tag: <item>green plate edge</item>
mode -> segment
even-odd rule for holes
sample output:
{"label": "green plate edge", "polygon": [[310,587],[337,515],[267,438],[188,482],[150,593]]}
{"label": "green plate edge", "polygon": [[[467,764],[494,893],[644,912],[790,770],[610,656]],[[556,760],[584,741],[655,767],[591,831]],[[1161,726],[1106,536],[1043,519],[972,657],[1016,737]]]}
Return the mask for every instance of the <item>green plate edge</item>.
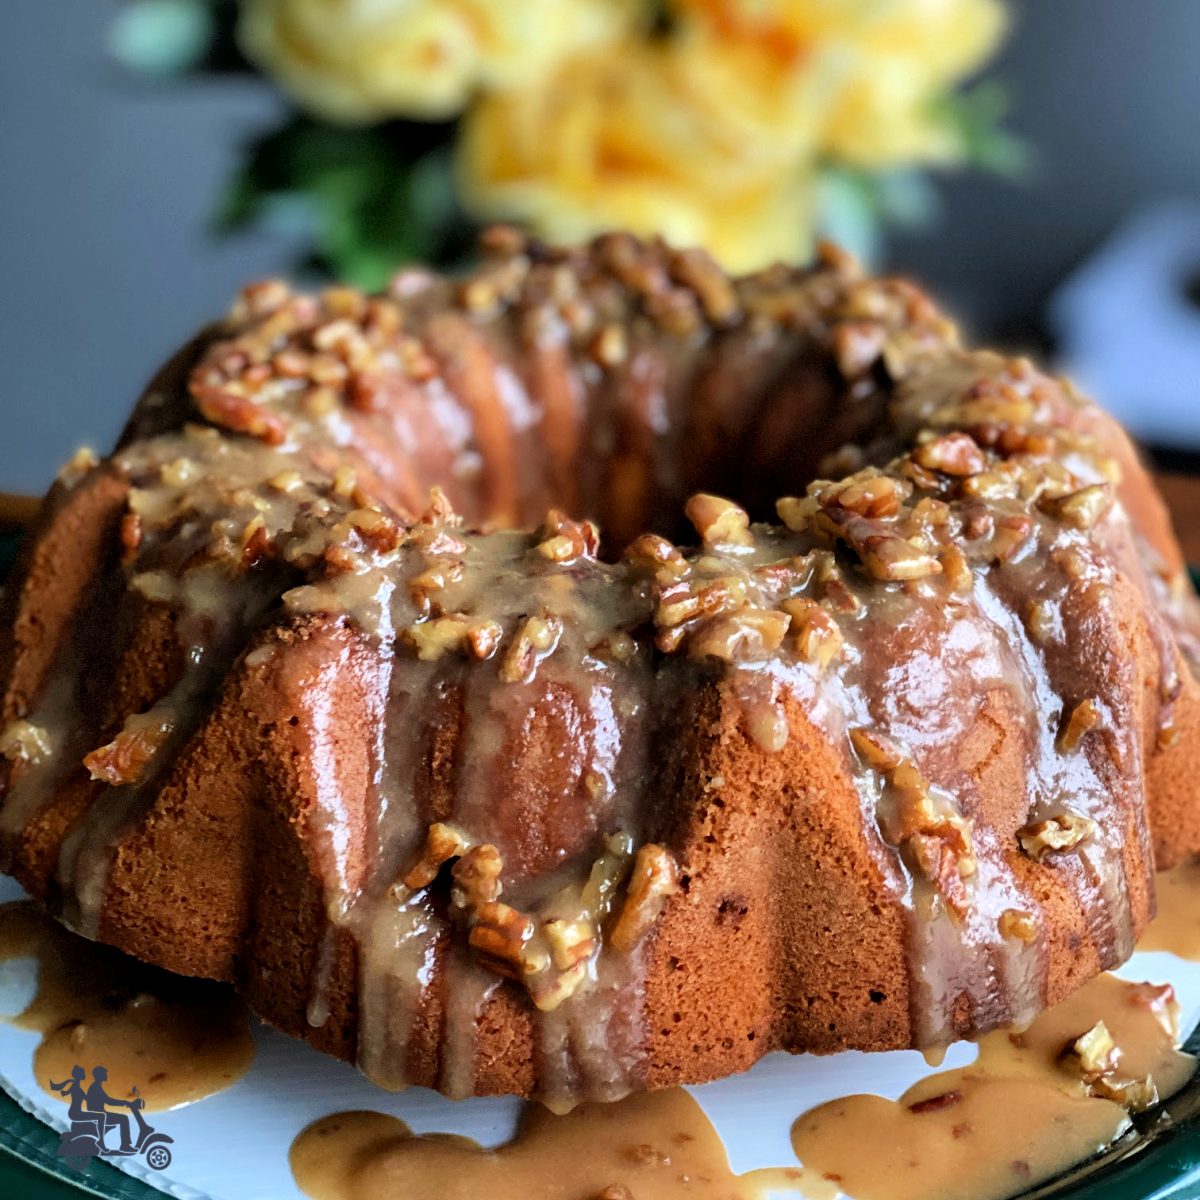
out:
{"label": "green plate edge", "polygon": [[[1101,1155],[1028,1192],[1015,1200],[1179,1200],[1200,1196],[1200,1074],[1169,1102],[1135,1119],[1134,1130]],[[26,1200],[75,1200],[88,1195],[106,1200],[160,1200],[164,1193],[99,1160],[91,1160],[85,1168],[73,1169],[56,1156],[59,1134],[28,1112],[0,1088],[0,1196]],[[14,561],[19,535],[0,535],[0,579]],[[1184,1048],[1200,1057],[1200,1026]],[[1193,582],[1200,591],[1200,567],[1192,570]]]}
{"label": "green plate edge", "polygon": [[59,1134],[28,1112],[6,1092],[0,1089],[0,1196],[23,1200],[77,1200],[84,1196],[100,1197],[104,1200],[162,1200],[163,1192],[142,1182],[101,1160],[92,1159],[82,1168],[73,1168],[57,1156]]}

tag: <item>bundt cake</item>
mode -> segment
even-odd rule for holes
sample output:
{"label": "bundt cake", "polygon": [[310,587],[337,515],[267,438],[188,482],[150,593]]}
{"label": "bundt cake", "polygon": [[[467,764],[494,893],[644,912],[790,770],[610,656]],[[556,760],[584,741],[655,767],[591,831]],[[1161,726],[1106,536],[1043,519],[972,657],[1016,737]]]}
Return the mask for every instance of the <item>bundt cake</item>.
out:
{"label": "bundt cake", "polygon": [[408,270],[379,297],[337,286],[313,298],[273,281],[252,287],[152,380],[111,458],[76,457],[55,484],[4,599],[2,867],[75,929],[174,971],[234,982],[265,1020],[391,1085],[425,1084],[455,1095],[513,1093],[560,1103],[708,1079],[746,1068],[766,1052],[933,1047],[1032,1015],[1127,956],[1153,910],[1153,871],[1200,847],[1195,761],[1200,749],[1200,623],[1164,509],[1123,433],[1101,411],[1027,361],[961,347],[954,329],[911,283],[867,278],[832,248],[808,271],[781,267],[730,280],[704,254],[614,235],[564,251],[496,229],[474,274],[456,281]]}

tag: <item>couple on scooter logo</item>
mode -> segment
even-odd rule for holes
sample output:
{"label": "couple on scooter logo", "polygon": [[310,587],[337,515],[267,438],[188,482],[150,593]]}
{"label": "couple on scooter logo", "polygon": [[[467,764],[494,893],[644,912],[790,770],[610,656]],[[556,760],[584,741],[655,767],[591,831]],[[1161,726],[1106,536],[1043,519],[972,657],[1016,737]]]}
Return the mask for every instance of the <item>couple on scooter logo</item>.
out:
{"label": "couple on scooter logo", "polygon": [[[93,1157],[126,1157],[144,1154],[148,1165],[155,1170],[164,1170],[173,1159],[167,1144],[174,1143],[172,1138],[153,1129],[143,1117],[144,1101],[133,1087],[133,1099],[126,1100],[110,1097],[103,1088],[109,1074],[104,1066],[93,1068],[91,1085],[85,1089],[86,1070],[75,1064],[68,1080],[58,1083],[50,1081],[51,1089],[69,1099],[70,1129],[61,1135],[57,1154],[79,1168]],[[130,1109],[133,1125],[126,1114],[108,1111],[109,1107]],[[119,1131],[119,1145],[105,1138],[113,1130]]]}

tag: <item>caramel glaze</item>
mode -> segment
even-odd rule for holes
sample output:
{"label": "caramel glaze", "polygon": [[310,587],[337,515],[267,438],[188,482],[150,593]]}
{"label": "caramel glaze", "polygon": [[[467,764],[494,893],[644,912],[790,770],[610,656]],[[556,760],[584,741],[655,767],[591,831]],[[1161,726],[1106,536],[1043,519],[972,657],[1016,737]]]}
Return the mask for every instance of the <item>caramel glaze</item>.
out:
{"label": "caramel glaze", "polygon": [[[3,658],[6,782],[0,829],[4,866],[80,930],[173,970],[236,982],[260,1015],[394,1086],[413,1081],[457,1095],[515,1092],[563,1106],[742,1070],[768,1050],[929,1048],[1033,1015],[1127,955],[1152,910],[1152,870],[1200,846],[1188,757],[1200,742],[1200,697],[1191,654],[1198,623],[1166,516],[1124,436],[1109,418],[1027,362],[961,348],[951,326],[911,284],[864,279],[843,256],[730,281],[703,256],[614,235],[579,250],[553,250],[500,231],[477,274],[457,284],[409,271],[381,298],[338,287],[312,299],[271,283],[248,289],[227,321],[185,348],[153,382],[112,458],[67,467],[11,589]],[[746,508],[706,494],[686,503],[699,545],[682,551],[668,536],[685,497],[698,487],[737,495]],[[778,524],[750,524],[777,495]]]}
{"label": "caramel glaze", "polygon": [[801,1116],[792,1127],[793,1149],[808,1171],[834,1184],[855,1200],[1002,1200],[1052,1178],[1104,1149],[1130,1128],[1129,1114],[1176,1093],[1196,1071],[1195,1059],[1178,1051],[1178,1012],[1170,985],[1133,984],[1106,974],[1094,978],[1061,1004],[1041,1014],[1025,1032],[994,1031],[980,1040],[978,1060],[966,1067],[929,1075],[896,1100],[862,1094],[832,1101]]}
{"label": "caramel glaze", "polygon": [[1168,872],[1160,873],[1156,879],[1157,911],[1155,919],[1139,941],[1138,949],[1145,951],[1166,951],[1191,961],[1200,961],[1200,859],[1192,858]]}
{"label": "caramel glaze", "polygon": [[611,1104],[583,1104],[567,1115],[555,1116],[542,1106],[529,1106],[514,1140],[490,1152],[468,1138],[445,1134],[414,1135],[404,1122],[382,1113],[367,1111],[336,1113],[311,1124],[293,1141],[289,1161],[298,1186],[312,1200],[360,1200],[401,1196],[408,1200],[464,1200],[485,1195],[501,1200],[521,1200],[533,1196],[567,1200],[630,1200],[643,1195],[668,1200],[745,1200],[770,1194],[800,1195],[810,1200],[835,1200],[837,1187],[798,1167],[766,1169],[736,1177],[730,1170],[724,1146],[699,1104],[682,1088],[639,1095]]}
{"label": "caramel glaze", "polygon": [[30,957],[37,962],[36,994],[13,1023],[42,1034],[34,1055],[33,1071],[39,1085],[53,1096],[52,1082],[68,1081],[75,1066],[108,1068],[107,1090],[119,1099],[140,1095],[149,1110],[163,1110],[196,1101],[228,1087],[248,1071],[254,1055],[247,1010],[227,986],[180,978],[73,935],[35,904],[23,901],[0,905],[0,961]]}
{"label": "caramel glaze", "polygon": [[512,1140],[490,1151],[463,1137],[440,1134],[416,1135],[397,1118],[370,1111],[334,1113],[305,1128],[294,1142],[289,1159],[298,1187],[314,1200],[493,1196],[500,1200],[533,1196],[565,1200],[625,1200],[640,1196],[723,1200],[788,1194],[818,1200],[1001,1200],[1054,1177],[1106,1148],[1131,1127],[1128,1113],[1170,1096],[1194,1074],[1195,1060],[1176,1050],[1178,1013],[1170,987],[1130,983],[1106,974],[1097,977],[1020,1033],[997,1030],[981,1039],[978,1059],[967,1067],[928,1075],[897,1100],[859,1094],[829,1102],[798,1117],[791,1132],[800,1167],[763,1169],[740,1176],[731,1174],[721,1140],[700,1106],[681,1088],[646,1094],[608,1105],[582,1105],[567,1116],[554,1117],[541,1106],[529,1106]]}

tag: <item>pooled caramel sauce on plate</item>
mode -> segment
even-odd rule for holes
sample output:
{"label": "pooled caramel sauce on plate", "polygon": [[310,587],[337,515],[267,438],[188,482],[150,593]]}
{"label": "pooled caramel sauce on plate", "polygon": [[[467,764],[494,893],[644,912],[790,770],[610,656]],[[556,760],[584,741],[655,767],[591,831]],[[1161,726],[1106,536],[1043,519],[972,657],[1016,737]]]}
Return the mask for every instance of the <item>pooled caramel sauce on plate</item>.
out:
{"label": "pooled caramel sauce on plate", "polygon": [[149,1110],[165,1110],[196,1101],[230,1086],[249,1069],[254,1052],[246,1010],[229,989],[210,982],[176,977],[69,932],[30,901],[0,904],[0,965],[18,958],[34,958],[37,966],[37,993],[21,1013],[10,1018],[17,1025],[42,1035],[34,1054],[34,1073],[39,1085],[52,1095],[51,1082],[68,1080],[77,1063],[90,1073],[96,1065],[108,1068],[107,1092],[118,1098],[129,1098],[135,1087]]}
{"label": "pooled caramel sauce on plate", "polygon": [[529,1104],[514,1139],[490,1152],[469,1139],[447,1134],[414,1135],[402,1121],[379,1112],[335,1113],[308,1126],[293,1143],[289,1161],[299,1188],[315,1200],[478,1200],[541,1200],[737,1200],[776,1192],[832,1200],[838,1189],[797,1165],[736,1176],[731,1172],[721,1139],[698,1103],[683,1088],[633,1096],[611,1104],[583,1104],[565,1116],[555,1116],[539,1104]]}
{"label": "pooled caramel sauce on plate", "polygon": [[[512,1140],[492,1150],[450,1133],[415,1134],[397,1117],[366,1111],[334,1113],[307,1126],[293,1142],[289,1162],[298,1187],[315,1200],[440,1200],[552,1198],[556,1200],[752,1200],[770,1195],[794,1195],[810,1200],[1004,1200],[1102,1151],[1129,1128],[1129,1111],[1174,1094],[1193,1075],[1196,1060],[1178,1051],[1178,1012],[1171,987],[1130,982],[1105,973],[1019,1031],[997,1031],[980,1039],[978,1060],[964,1067],[928,1074],[897,1100],[854,1094],[801,1114],[791,1129],[797,1163],[736,1175],[731,1169],[721,1138],[698,1102],[683,1088],[632,1096],[614,1104],[583,1104],[563,1117],[530,1103]],[[37,965],[37,993],[13,1022],[41,1034],[33,1068],[40,1085],[68,1077],[74,1064],[109,1067],[111,1093],[125,1097],[136,1086],[151,1110],[173,1107],[219,1091],[247,1071],[253,1055],[245,1011],[226,989],[205,981],[180,979],[72,934],[29,901],[0,905],[0,962],[32,957]],[[1160,877],[1160,919],[1138,948],[1194,949],[1200,937],[1190,916],[1200,871],[1191,864]]]}
{"label": "pooled caramel sauce on plate", "polygon": [[1127,1108],[1104,1095],[1109,1085],[1099,1078],[1089,1080],[1088,1065],[1070,1052],[1076,1041],[1103,1022],[1118,1053],[1100,1065],[1111,1068],[1107,1080],[1113,1085],[1137,1083],[1143,1098],[1139,1101],[1131,1088],[1121,1099],[1144,1106],[1149,1078],[1159,1099],[1172,1095],[1195,1073],[1195,1060],[1177,1050],[1177,1015],[1170,987],[1128,982],[1107,974],[1097,977],[1059,1005],[1041,1014],[1024,1033],[997,1031],[980,1039],[978,1060],[968,1066],[926,1076],[895,1101],[872,1095],[851,1096],[827,1103],[801,1116],[792,1128],[792,1145],[802,1162],[858,1200],[1000,1200],[1054,1176],[1103,1149],[1129,1127]]}
{"label": "pooled caramel sauce on plate", "polygon": [[1157,915],[1139,942],[1138,949],[1144,951],[1166,951],[1190,961],[1200,961],[1200,859],[1193,859],[1170,871],[1159,873],[1156,880],[1157,902]]}
{"label": "pooled caramel sauce on plate", "polygon": [[927,1075],[896,1101],[873,1095],[848,1096],[806,1112],[793,1124],[792,1140],[800,1165],[733,1175],[718,1135],[696,1100],[680,1089],[633,1097],[615,1104],[585,1105],[560,1118],[532,1104],[513,1139],[493,1151],[451,1134],[414,1135],[400,1120],[377,1112],[335,1113],[305,1128],[292,1146],[291,1165],[297,1184],[314,1200],[434,1199],[485,1196],[497,1200],[535,1196],[566,1200],[628,1200],[641,1197],[737,1200],[784,1192],[814,1200],[844,1194],[859,1200],[1003,1200],[1103,1150],[1129,1128],[1128,1110],[1174,1094],[1194,1073],[1195,1060],[1177,1050],[1177,1011],[1171,987],[1130,982],[1103,974],[1064,1002],[1039,1016],[1024,1032],[997,1031],[980,1039],[978,1060],[967,1067]]}

